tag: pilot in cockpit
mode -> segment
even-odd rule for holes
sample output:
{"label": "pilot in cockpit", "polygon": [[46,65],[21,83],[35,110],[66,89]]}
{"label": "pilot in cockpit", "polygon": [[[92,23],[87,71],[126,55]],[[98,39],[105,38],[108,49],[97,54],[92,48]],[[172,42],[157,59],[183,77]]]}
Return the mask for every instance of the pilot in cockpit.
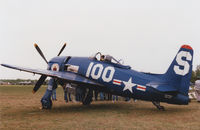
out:
{"label": "pilot in cockpit", "polygon": [[100,60],[100,61],[104,61],[111,62],[112,58],[112,56],[108,55],[101,55]]}
{"label": "pilot in cockpit", "polygon": [[112,56],[108,55],[104,55],[99,52],[94,55],[96,56],[92,56],[93,59],[101,61],[111,62],[113,58],[115,60]]}
{"label": "pilot in cockpit", "polygon": [[111,62],[112,58],[113,57],[109,55],[105,55],[104,60],[108,62]]}
{"label": "pilot in cockpit", "polygon": [[104,61],[105,60],[105,56],[103,55],[100,56],[100,61]]}

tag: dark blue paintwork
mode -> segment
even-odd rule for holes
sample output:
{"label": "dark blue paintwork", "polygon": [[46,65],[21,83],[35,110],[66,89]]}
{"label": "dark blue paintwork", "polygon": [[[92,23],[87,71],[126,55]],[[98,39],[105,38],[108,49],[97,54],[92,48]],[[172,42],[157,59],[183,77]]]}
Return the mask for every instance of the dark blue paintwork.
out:
{"label": "dark blue paintwork", "polygon": [[[99,61],[94,58],[88,57],[68,57],[70,56],[54,57],[49,61],[47,70],[32,69],[2,64],[0,65],[10,68],[42,75],[46,75],[51,77],[55,77],[59,79],[64,82],[74,83],[81,87],[88,87],[102,91],[108,92],[116,95],[149,101],[166,102],[172,104],[188,104],[189,100],[188,95],[189,85],[192,72],[193,51],[191,47],[187,45],[183,45],[178,52],[172,63],[169,68],[165,74],[150,74],[136,71],[132,70],[130,66],[125,66],[118,63],[114,63],[107,61]],[[59,64],[59,71],[57,72],[51,70],[53,64]],[[72,70],[68,70],[68,66],[72,68]],[[91,68],[89,67],[91,64]]]}

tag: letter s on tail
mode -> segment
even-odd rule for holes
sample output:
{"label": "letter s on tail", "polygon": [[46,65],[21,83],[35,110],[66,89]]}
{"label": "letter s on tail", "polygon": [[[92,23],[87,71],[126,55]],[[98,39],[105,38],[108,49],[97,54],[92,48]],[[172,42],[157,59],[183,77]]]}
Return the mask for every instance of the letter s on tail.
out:
{"label": "letter s on tail", "polygon": [[165,80],[171,84],[173,86],[178,89],[179,92],[184,95],[188,95],[188,93],[192,71],[193,53],[193,48],[188,45],[183,45],[178,52],[172,63],[167,71],[164,75]]}

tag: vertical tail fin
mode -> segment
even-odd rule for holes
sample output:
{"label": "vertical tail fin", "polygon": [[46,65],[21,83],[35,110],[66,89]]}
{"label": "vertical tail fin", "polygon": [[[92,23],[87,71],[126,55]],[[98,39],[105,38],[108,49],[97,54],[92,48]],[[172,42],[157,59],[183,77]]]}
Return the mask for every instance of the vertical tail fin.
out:
{"label": "vertical tail fin", "polygon": [[184,95],[188,95],[189,86],[192,73],[192,69],[193,55],[193,48],[188,45],[183,45],[178,52],[172,63],[167,71],[164,75],[165,81],[166,79],[170,84],[171,85],[177,88],[180,93]]}

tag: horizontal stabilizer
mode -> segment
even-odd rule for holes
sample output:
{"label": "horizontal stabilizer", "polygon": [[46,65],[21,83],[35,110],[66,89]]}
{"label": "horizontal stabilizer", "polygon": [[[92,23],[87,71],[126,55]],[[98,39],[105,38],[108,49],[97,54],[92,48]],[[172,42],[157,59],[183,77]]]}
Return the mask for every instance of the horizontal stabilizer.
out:
{"label": "horizontal stabilizer", "polygon": [[174,87],[164,83],[150,83],[145,86],[151,87],[161,92],[178,92],[178,89]]}

